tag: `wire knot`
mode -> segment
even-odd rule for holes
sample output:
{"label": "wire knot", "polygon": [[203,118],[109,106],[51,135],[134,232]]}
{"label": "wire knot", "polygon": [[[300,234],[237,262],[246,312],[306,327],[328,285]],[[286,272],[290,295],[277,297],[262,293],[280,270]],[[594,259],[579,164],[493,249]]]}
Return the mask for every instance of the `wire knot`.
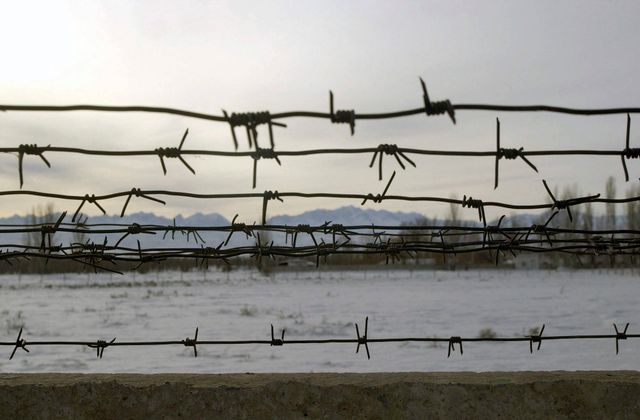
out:
{"label": "wire knot", "polygon": [[542,327],[539,332],[540,333],[530,335],[529,338],[530,349],[530,353],[533,353],[533,344],[537,342],[537,350],[540,350],[541,345],[542,341],[542,335],[545,328],[545,324],[544,323]]}
{"label": "wire knot", "polygon": [[388,155],[393,155],[397,153],[398,152],[398,148],[396,144],[380,144],[378,147],[378,151],[382,152]]}
{"label": "wire knot", "polygon": [[617,326],[615,323],[613,324],[616,334],[616,354],[619,354],[619,340],[627,340],[628,336],[627,337],[627,332],[629,325],[627,322],[623,331],[619,331]]}
{"label": "wire knot", "polygon": [[35,155],[42,155],[50,146],[43,147],[39,146],[36,144],[20,144],[18,148],[18,153],[22,154]]}
{"label": "wire knot", "polygon": [[483,205],[483,201],[479,199],[473,199],[470,195],[468,198],[464,195],[462,206],[463,208],[467,207],[470,208],[474,208],[478,209],[482,207]]}
{"label": "wire knot", "polygon": [[357,342],[356,353],[359,353],[360,346],[363,345],[365,348],[367,354],[367,358],[370,359],[370,354],[368,346],[368,317],[366,317],[365,320],[365,328],[364,333],[361,337],[359,330],[358,324],[356,322],[355,325]]}
{"label": "wire knot", "polygon": [[292,233],[293,239],[292,243],[293,247],[295,247],[297,242],[297,237],[299,233],[305,233],[309,234],[317,249],[318,245],[318,244],[313,234],[314,230],[309,224],[298,224],[296,228],[290,232],[288,230],[287,232],[287,236]]}
{"label": "wire knot", "polygon": [[233,223],[231,226],[231,230],[235,232],[246,232],[249,230],[246,224],[247,223]]}
{"label": "wire knot", "polygon": [[448,345],[448,353],[447,357],[449,358],[451,354],[452,351],[455,351],[455,344],[459,345],[460,352],[461,356],[463,353],[462,338],[459,336],[453,336],[449,338]]}
{"label": "wire knot", "polygon": [[23,171],[23,159],[25,154],[30,155],[35,155],[39,156],[44,163],[50,168],[51,166],[50,162],[45,158],[43,154],[50,146],[40,147],[36,144],[21,144],[18,148],[18,165],[20,184],[20,188],[22,188],[24,182]]}
{"label": "wire knot", "polygon": [[253,188],[256,188],[257,178],[257,161],[262,158],[267,159],[275,159],[278,165],[281,165],[281,162],[277,154],[273,148],[261,148],[257,147],[257,142],[256,144],[256,151],[250,156],[254,159],[253,166]]}
{"label": "wire knot", "polygon": [[333,223],[330,227],[332,232],[337,232],[341,233],[344,232],[344,226],[343,224],[339,224]]}
{"label": "wire knot", "polygon": [[116,338],[113,338],[112,340],[108,342],[105,340],[97,340],[95,344],[89,344],[87,345],[91,348],[96,348],[97,352],[96,356],[102,359],[104,351],[104,349],[108,347],[115,342]]}
{"label": "wire knot", "polygon": [[375,203],[381,203],[385,197],[389,189],[391,184],[395,178],[396,172],[394,171],[391,176],[384,189],[382,193],[380,194],[373,195],[372,193],[368,193],[365,197],[361,203],[361,205],[363,205],[369,200],[373,201]]}
{"label": "wire knot", "polygon": [[343,123],[353,125],[355,125],[355,110],[336,110],[331,117],[332,123]]}
{"label": "wire knot", "polygon": [[443,101],[429,102],[429,106],[425,107],[426,114],[429,116],[436,115],[440,115],[452,112],[452,103],[448,100],[441,100]]}
{"label": "wire knot", "polygon": [[51,224],[46,224],[41,226],[41,233],[44,235],[57,233],[58,226]]}
{"label": "wire knot", "polygon": [[247,126],[251,128],[261,124],[268,124],[271,120],[271,116],[269,111],[262,111],[260,112],[236,113],[232,113],[228,120],[232,127],[241,126]]}
{"label": "wire knot", "polygon": [[265,159],[275,159],[279,162],[278,156],[274,149],[268,148],[257,148],[253,154],[252,155],[253,159],[257,160],[262,158]]}
{"label": "wire knot", "polygon": [[298,231],[296,232],[312,234],[313,232],[313,230],[309,224],[298,224],[296,230]]}
{"label": "wire knot", "polygon": [[236,223],[236,219],[239,217],[237,213],[231,221],[230,231],[224,243],[225,247],[228,244],[234,232],[241,232],[245,233],[247,240],[251,236],[253,236],[253,228],[245,224],[247,223]]}
{"label": "wire knot", "polygon": [[640,158],[640,148],[625,148],[623,152],[626,159],[636,159]]}
{"label": "wire knot", "polygon": [[484,205],[482,200],[478,199],[474,199],[469,195],[468,199],[466,195],[463,196],[462,205],[463,208],[467,207],[468,208],[474,208],[478,209],[479,220],[485,222],[485,218]]}
{"label": "wire knot", "polygon": [[403,161],[404,160],[416,168],[416,164],[399,149],[397,145],[393,144],[380,144],[375,151],[371,161],[369,167],[373,167],[374,164],[377,158],[378,160],[378,164],[379,180],[383,180],[382,169],[382,163],[384,154],[389,155],[394,157],[402,169],[407,169]]}
{"label": "wire knot", "polygon": [[558,200],[553,193],[552,193],[545,180],[543,180],[543,184],[545,188],[553,203],[551,207],[552,210],[555,209],[561,210],[566,209],[569,218],[572,223],[573,219],[571,211],[571,206],[577,205],[590,202],[600,197],[600,194],[592,195],[583,197],[575,198],[564,200]]}
{"label": "wire knot", "polygon": [[282,202],[284,201],[280,198],[278,191],[277,190],[275,191],[266,191],[264,192],[264,196],[265,200],[269,201],[270,200],[278,200]]}
{"label": "wire knot", "polygon": [[517,158],[522,156],[523,149],[522,147],[518,149],[512,148],[500,148],[498,152],[498,158],[504,158],[508,160],[513,160]]}
{"label": "wire knot", "polygon": [[269,111],[242,113],[233,113],[230,115],[224,110],[222,110],[224,116],[230,125],[234,146],[237,151],[238,147],[238,143],[235,131],[235,127],[242,126],[246,127],[248,142],[250,148],[254,146],[257,148],[257,138],[258,134],[257,129],[257,125],[266,124],[269,126],[269,136],[271,147],[274,148],[273,126],[286,127],[286,124],[276,122],[272,121],[272,117]]}
{"label": "wire knot", "polygon": [[168,158],[179,158],[181,154],[181,150],[176,147],[169,147],[165,148],[161,147],[155,149],[155,152],[160,156]]}
{"label": "wire knot", "polygon": [[185,347],[193,347],[194,353],[194,357],[197,357],[197,347],[198,331],[198,327],[196,327],[195,334],[194,338],[192,339],[188,337],[181,341]]}
{"label": "wire knot", "polygon": [[135,188],[135,187],[131,189],[123,206],[120,217],[124,217],[127,208],[132,196],[145,198],[145,199],[156,202],[161,204],[166,205],[165,201],[155,198],[145,194],[140,188]]}
{"label": "wire knot", "polygon": [[382,202],[384,198],[382,194],[378,194],[374,195],[372,193],[368,193],[365,199],[365,203],[368,199],[369,200],[375,203],[380,203]]}
{"label": "wire knot", "polygon": [[420,78],[423,93],[423,97],[425,112],[427,116],[438,115],[442,114],[447,113],[454,124],[456,123],[455,115],[455,111],[453,106],[449,100],[444,100],[440,101],[432,102],[429,97],[426,85],[422,78]]}
{"label": "wire knot", "polygon": [[262,221],[263,226],[267,223],[267,206],[269,201],[272,200],[277,200],[283,203],[283,199],[279,197],[279,194],[277,190],[275,191],[265,191],[263,195]]}
{"label": "wire knot", "polygon": [[330,119],[332,123],[344,123],[349,124],[351,133],[354,136],[356,115],[354,110],[334,110],[334,100],[333,93],[334,92],[330,91]]}
{"label": "wire knot", "polygon": [[283,346],[284,344],[285,329],[283,329],[281,334],[281,338],[275,338],[273,324],[271,324],[271,339],[270,346]]}
{"label": "wire knot", "polygon": [[195,170],[186,162],[182,156],[182,148],[187,137],[190,129],[186,129],[184,134],[178,147],[171,147],[163,148],[165,147],[156,148],[155,151],[159,158],[163,172],[166,176],[167,172],[166,166],[163,158],[175,158],[179,159],[188,170],[194,174],[195,174]]}
{"label": "wire knot", "polygon": [[27,343],[25,339],[21,338],[22,332],[23,332],[23,328],[21,327],[19,331],[19,333],[15,342],[14,348],[10,356],[9,360],[11,360],[14,356],[16,352],[19,348],[28,353],[29,351],[26,347]]}
{"label": "wire knot", "polygon": [[127,230],[129,234],[140,234],[142,231],[143,230],[140,224],[136,223],[132,223],[131,225],[127,227]]}

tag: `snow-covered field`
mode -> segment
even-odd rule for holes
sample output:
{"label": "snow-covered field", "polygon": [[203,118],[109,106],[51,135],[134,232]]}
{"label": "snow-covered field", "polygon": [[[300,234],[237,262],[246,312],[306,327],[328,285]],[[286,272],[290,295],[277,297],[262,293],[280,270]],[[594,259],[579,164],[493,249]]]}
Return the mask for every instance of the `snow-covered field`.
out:
{"label": "snow-covered field", "polygon": [[[546,323],[545,335],[613,333],[612,322],[622,325],[630,321],[629,333],[640,333],[640,283],[637,273],[619,270],[586,271],[513,271],[509,270],[447,271],[372,270],[362,271],[317,271],[281,272],[269,275],[247,270],[180,273],[176,272],[117,275],[0,276],[0,342],[14,341],[21,325],[27,340],[93,340],[117,337],[118,341],[185,339],[193,336],[196,325],[200,330],[199,339],[270,339],[270,323],[277,329],[286,328],[286,338],[355,338],[354,321],[362,325],[369,315],[369,337],[418,336],[477,336],[482,329],[490,328],[500,336],[522,336],[534,327]],[[95,348],[30,346],[30,354],[19,350],[13,360],[8,360],[12,347],[0,346],[0,372],[192,372],[209,373],[234,372],[403,371],[640,369],[640,339],[621,341],[620,355],[615,354],[615,340],[564,341],[544,341],[540,352],[529,353],[528,343],[466,343],[462,357],[457,351],[447,359],[447,344],[401,343],[370,343],[371,361],[363,351],[355,355],[355,344],[293,345],[274,347],[267,345],[199,346],[197,359],[190,348],[179,346],[139,347],[112,347],[105,350],[103,359],[96,358]]]}

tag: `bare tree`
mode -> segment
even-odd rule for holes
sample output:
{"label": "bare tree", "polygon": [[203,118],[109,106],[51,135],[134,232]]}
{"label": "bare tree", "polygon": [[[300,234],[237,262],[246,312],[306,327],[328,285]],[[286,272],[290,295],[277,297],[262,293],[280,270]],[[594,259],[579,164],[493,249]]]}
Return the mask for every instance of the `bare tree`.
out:
{"label": "bare tree", "polygon": [[591,202],[587,202],[584,206],[584,210],[583,210],[581,219],[582,221],[582,229],[587,230],[593,230],[594,228],[593,206]]}
{"label": "bare tree", "polygon": [[[640,227],[640,218],[638,214],[640,209],[640,205],[635,201],[628,202],[626,207],[627,225],[631,230],[638,230]],[[640,193],[640,186],[631,186],[627,189],[626,196],[628,198],[638,196]]]}
{"label": "bare tree", "polygon": [[[27,224],[35,225],[44,224],[51,224],[55,223],[56,216],[54,213],[54,204],[50,202],[43,207],[39,205],[35,208],[33,208],[31,213],[25,217]],[[42,236],[40,232],[30,232],[25,234],[25,244],[29,246],[40,246],[41,244]],[[53,244],[53,234],[51,234],[51,240]]]}
{"label": "bare tree", "polygon": [[[616,225],[616,209],[614,203],[606,203],[606,228],[615,229]],[[613,176],[608,176],[605,187],[605,197],[608,199],[614,199],[616,195],[616,191],[615,180]]]}
{"label": "bare tree", "polygon": [[[451,224],[455,225],[459,222],[460,218],[460,207],[459,205],[454,203],[450,203],[450,211],[449,216]],[[458,197],[454,195],[449,198],[456,199]]]}

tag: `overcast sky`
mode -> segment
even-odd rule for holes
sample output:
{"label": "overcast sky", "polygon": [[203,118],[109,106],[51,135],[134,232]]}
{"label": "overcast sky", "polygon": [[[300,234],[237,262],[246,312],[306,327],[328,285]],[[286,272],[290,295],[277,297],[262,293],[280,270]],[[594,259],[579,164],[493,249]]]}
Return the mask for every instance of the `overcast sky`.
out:
{"label": "overcast sky", "polygon": [[[336,108],[371,113],[419,107],[422,101],[418,76],[427,80],[432,100],[449,99],[455,103],[546,104],[582,107],[640,106],[640,93],[638,52],[640,1],[395,1],[280,1],[254,2],[156,1],[2,1],[0,11],[0,104],[92,104],[166,106],[219,114],[222,107],[230,112],[311,110],[327,112],[329,88],[336,94]],[[276,129],[276,149],[287,150],[326,147],[372,147],[385,142],[415,148],[494,150],[496,116],[501,118],[503,146],[530,149],[576,148],[623,149],[626,116],[585,117],[544,114],[513,114],[489,112],[459,112],[456,127],[445,117],[416,116],[385,121],[358,121],[353,138],[346,125],[332,125],[329,121],[299,118],[287,120],[288,129]],[[602,192],[607,175],[616,177],[620,197],[627,187],[618,157],[532,158],[540,171],[538,175],[520,161],[501,161],[501,187],[493,191],[493,158],[413,158],[419,167],[399,171],[389,193],[438,196],[469,195],[479,199],[532,203],[547,200],[541,178],[558,187],[575,185],[584,193]],[[194,192],[251,192],[251,158],[186,157],[198,174],[194,176],[176,160],[167,160],[168,174],[163,176],[157,157],[99,158],[49,153],[50,170],[36,156],[25,157],[25,189],[102,194],[136,187],[178,189]],[[0,148],[26,143],[91,148],[139,149],[176,146],[185,128],[191,129],[185,147],[233,150],[228,125],[172,116],[147,114],[6,112],[0,114]],[[328,155],[309,158],[282,158],[282,168],[271,161],[260,161],[257,191],[269,190],[315,192],[381,192],[386,181],[377,181],[377,170],[368,168],[370,156],[359,155],[343,157]],[[259,218],[261,200],[207,201],[169,198],[167,207],[137,199],[129,208],[167,215],[218,212],[229,218],[238,212],[246,222]],[[293,214],[314,208],[331,208],[359,202],[290,199],[270,205],[270,214]],[[0,190],[18,189],[17,156],[0,156]],[[371,207],[445,215],[448,207],[421,203],[384,202]],[[0,215],[28,213],[40,200],[13,198],[0,201]],[[632,117],[632,144],[640,148],[640,116]],[[640,162],[629,161],[631,179],[638,183]],[[123,200],[103,203],[110,214],[119,212]],[[77,203],[56,201],[56,209],[74,211]],[[385,177],[397,168],[393,159],[385,159]],[[248,149],[243,135],[239,135],[241,150]],[[465,210],[463,216],[473,218],[473,210]],[[491,211],[489,217],[499,216],[499,210]]]}

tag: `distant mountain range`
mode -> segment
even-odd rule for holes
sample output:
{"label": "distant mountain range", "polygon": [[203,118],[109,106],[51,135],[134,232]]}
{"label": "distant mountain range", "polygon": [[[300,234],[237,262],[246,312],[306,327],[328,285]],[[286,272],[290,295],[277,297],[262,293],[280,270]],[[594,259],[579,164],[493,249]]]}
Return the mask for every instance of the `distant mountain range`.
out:
{"label": "distant mountain range", "polygon": [[[301,224],[317,226],[327,222],[348,225],[374,225],[389,226],[413,223],[425,217],[418,212],[397,212],[368,209],[352,206],[346,206],[335,209],[316,209],[296,215],[281,215],[270,218],[268,224],[294,226]],[[121,246],[136,247],[138,239],[144,247],[175,247],[196,246],[193,235],[186,236],[177,232],[173,236],[169,233],[163,241],[163,233],[129,235],[121,242]],[[89,217],[88,224],[130,224],[170,226],[174,223],[173,219],[145,212],[139,212],[122,217],[111,215]],[[232,222],[218,213],[205,214],[197,213],[190,216],[177,215],[174,222],[178,226],[227,226]],[[522,226],[545,222],[548,215],[521,214],[513,217],[507,216],[503,222],[503,227],[515,224]],[[217,246],[227,239],[228,233],[199,231],[199,235],[206,241],[205,246]],[[15,234],[0,234],[0,244],[23,244],[29,242],[29,235],[22,233]],[[89,240],[102,243],[106,235],[108,244],[115,244],[124,234],[96,234],[83,237],[83,242]],[[237,246],[255,244],[255,238],[247,238],[243,233],[238,232],[233,234],[228,246]],[[0,225],[17,225],[30,223],[29,217],[15,215],[10,217],[0,218]],[[79,238],[70,233],[59,232],[54,235],[54,244],[76,242]],[[277,244],[285,243],[285,234],[273,233],[266,235]],[[298,235],[297,245],[309,245],[313,243],[309,234]],[[41,236],[39,232],[30,233],[30,243],[39,245]],[[567,224],[560,220],[566,216],[558,215],[551,225]],[[596,226],[603,226],[603,215],[596,218]],[[618,216],[618,226],[626,222],[626,216]],[[478,221],[462,221],[469,225],[479,225]],[[70,214],[64,221],[70,223]],[[316,241],[324,236],[317,234]],[[493,220],[489,224],[495,224],[498,220]],[[238,224],[245,221],[237,219]]]}
{"label": "distant mountain range", "polygon": [[[413,222],[423,216],[416,212],[394,212],[383,210],[364,209],[353,206],[345,206],[333,210],[321,209],[309,211],[296,215],[280,215],[269,218],[269,224],[296,226],[300,224],[321,225],[327,222],[338,223],[345,225],[396,225]],[[148,234],[130,235],[121,242],[121,246],[137,247],[137,239],[146,247],[172,247],[195,246],[193,234],[188,237],[176,232],[173,239],[169,233],[163,241],[163,233],[154,235]],[[122,217],[111,215],[92,216],[88,219],[87,224],[130,224],[170,226],[174,223],[173,219],[145,212],[139,212]],[[232,222],[218,213],[205,214],[197,213],[190,216],[177,215],[174,222],[178,226],[227,226]],[[216,246],[227,239],[228,233],[199,231],[200,236],[206,241],[205,246]],[[29,235],[22,233],[17,234],[0,234],[0,243],[25,244],[29,239]],[[95,242],[103,242],[105,235],[109,244],[115,244],[124,234],[97,234],[83,237],[83,241],[89,239]],[[0,225],[17,225],[30,223],[30,217],[14,215],[6,218],[0,218]],[[255,243],[255,239],[248,238],[242,233],[234,233],[228,246],[246,245]],[[80,239],[69,233],[59,232],[54,235],[54,244],[67,243]],[[285,234],[271,234],[270,239],[277,243],[285,243]],[[301,235],[298,245],[307,245],[313,242],[308,235]],[[30,233],[32,244],[40,241],[40,233]],[[63,222],[71,223],[71,216],[67,216]],[[239,219],[238,223],[245,222]]]}

